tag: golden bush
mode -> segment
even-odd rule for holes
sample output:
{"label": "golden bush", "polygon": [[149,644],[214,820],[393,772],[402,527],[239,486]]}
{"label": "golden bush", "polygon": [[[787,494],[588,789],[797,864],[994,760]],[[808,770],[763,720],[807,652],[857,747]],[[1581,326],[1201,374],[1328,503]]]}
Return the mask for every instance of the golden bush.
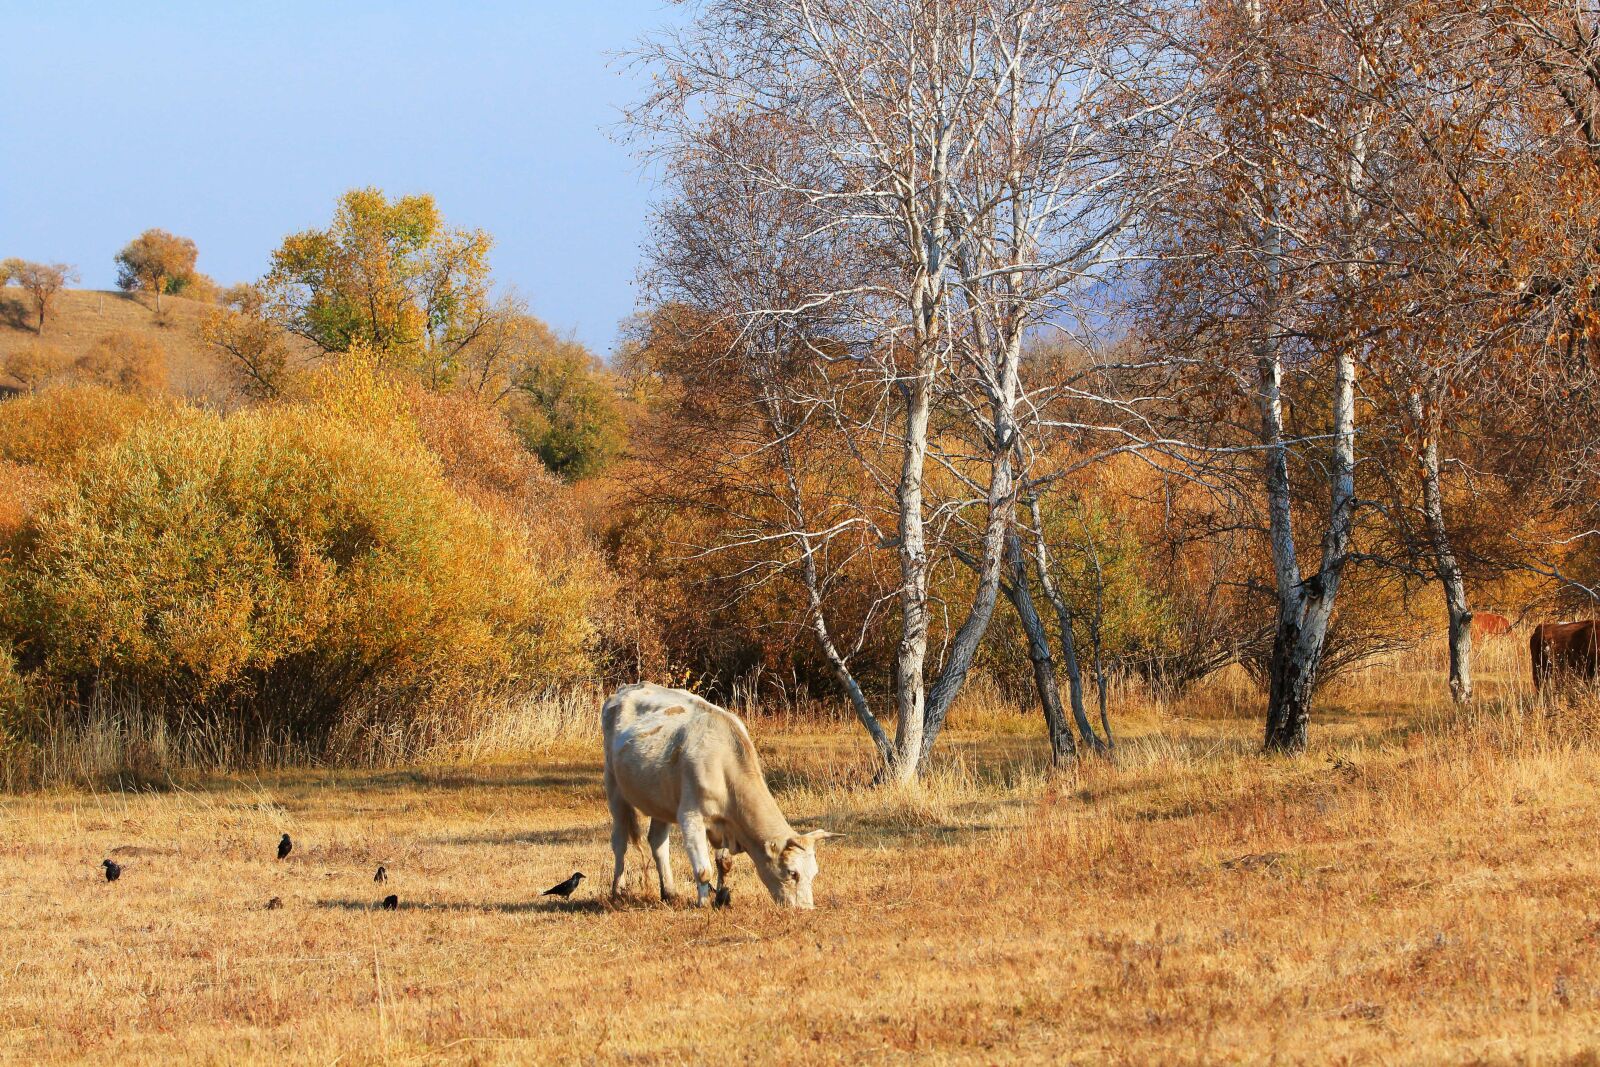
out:
{"label": "golden bush", "polygon": [[88,454],[121,438],[153,409],[149,400],[97,386],[83,385],[52,390],[48,393],[5,401],[0,413],[0,459],[29,466],[49,475],[59,475],[75,467]]}
{"label": "golden bush", "polygon": [[0,459],[0,552],[19,533],[42,497],[50,480],[35,468]]}
{"label": "golden bush", "polygon": [[395,715],[475,690],[558,685],[588,671],[600,570],[577,553],[555,554],[537,528],[504,520],[453,487],[403,405],[404,393],[375,376],[346,367],[312,402],[252,409],[225,416],[174,406],[149,413],[81,464],[50,456],[61,479],[28,522],[28,551],[0,564],[19,658],[52,681],[124,687],[171,709],[211,708],[237,717],[240,727],[324,748],[356,703],[379,695]]}
{"label": "golden bush", "polygon": [[37,340],[5,357],[3,369],[21,384],[22,388],[30,393],[37,391],[57,378],[67,369],[67,357],[58,347],[46,341]]}

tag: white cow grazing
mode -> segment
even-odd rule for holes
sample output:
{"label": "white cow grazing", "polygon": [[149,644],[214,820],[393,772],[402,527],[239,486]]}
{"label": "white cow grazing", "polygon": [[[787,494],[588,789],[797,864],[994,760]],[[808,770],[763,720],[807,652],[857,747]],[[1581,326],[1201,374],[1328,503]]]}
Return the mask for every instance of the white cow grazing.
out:
{"label": "white cow grazing", "polygon": [[[812,884],[817,871],[815,842],[833,835],[823,829],[797,835],[778,807],[767,786],[753,745],[740,718],[686,691],[644,682],[622,687],[605,702],[602,713],[605,753],[604,780],[613,821],[612,844],[615,856],[613,895],[623,892],[627,849],[648,839],[658,870],[662,900],[675,894],[669,860],[669,830],[678,822],[697,883],[698,903],[703,906],[710,894],[713,869],[721,890],[734,852],[749,853],[758,874],[776,903],[799,908],[813,908]],[[649,819],[647,836],[642,820]]]}

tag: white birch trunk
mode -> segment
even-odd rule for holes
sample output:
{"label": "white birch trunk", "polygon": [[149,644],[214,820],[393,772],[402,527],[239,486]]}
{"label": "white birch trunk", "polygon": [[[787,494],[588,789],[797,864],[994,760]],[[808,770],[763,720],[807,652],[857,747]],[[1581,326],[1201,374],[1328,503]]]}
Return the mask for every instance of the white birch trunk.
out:
{"label": "white birch trunk", "polygon": [[1473,700],[1471,660],[1472,643],[1471,626],[1473,615],[1469,607],[1464,578],[1450,539],[1444,516],[1437,419],[1427,419],[1420,393],[1413,390],[1407,399],[1413,423],[1422,437],[1420,463],[1423,494],[1423,513],[1433,571],[1440,583],[1448,614],[1449,685],[1454,703],[1465,705]]}

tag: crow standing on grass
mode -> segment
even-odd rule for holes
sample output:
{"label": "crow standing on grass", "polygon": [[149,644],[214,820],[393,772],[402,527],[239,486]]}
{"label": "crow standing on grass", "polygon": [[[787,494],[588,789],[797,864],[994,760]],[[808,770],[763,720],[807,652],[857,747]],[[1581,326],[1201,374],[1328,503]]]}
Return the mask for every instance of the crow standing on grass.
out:
{"label": "crow standing on grass", "polygon": [[293,848],[293,843],[289,834],[284,832],[277,848],[277,857],[280,861],[288,857]]}
{"label": "crow standing on grass", "polygon": [[381,905],[384,910],[398,910],[398,898],[396,894],[391,894],[384,899]]}
{"label": "crow standing on grass", "polygon": [[373,881],[380,884],[387,882],[387,876],[386,867],[380,864],[377,868]]}
{"label": "crow standing on grass", "polygon": [[102,863],[106,882],[114,882],[122,875],[122,867],[114,861],[110,859],[105,859]]}
{"label": "crow standing on grass", "polygon": [[545,891],[542,895],[554,895],[565,899],[571,896],[585,876],[580,872],[575,872],[570,878],[555,886]]}

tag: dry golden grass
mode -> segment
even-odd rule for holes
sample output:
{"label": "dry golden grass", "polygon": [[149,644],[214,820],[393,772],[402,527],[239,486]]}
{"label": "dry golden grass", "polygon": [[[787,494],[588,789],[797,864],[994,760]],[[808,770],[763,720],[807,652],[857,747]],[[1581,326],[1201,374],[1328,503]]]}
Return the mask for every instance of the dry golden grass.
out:
{"label": "dry golden grass", "polygon": [[[1051,778],[1032,722],[967,702],[927,785],[906,791],[858,789],[866,749],[848,726],[808,730],[751,720],[781,802],[795,823],[849,833],[824,847],[815,913],[778,911],[741,860],[728,913],[604,898],[610,859],[596,744],[585,738],[511,729],[501,743],[538,746],[539,757],[509,762],[491,739],[449,762],[402,773],[305,772],[202,782],[156,795],[53,793],[5,800],[0,869],[8,920],[0,926],[0,1055],[14,1061],[422,1063],[619,1062],[1599,1062],[1600,1030],[1600,752],[1582,712],[1517,704],[1516,655],[1491,648],[1504,670],[1472,717],[1438,711],[1431,653],[1378,668],[1330,692],[1312,755],[1292,761],[1259,757],[1255,716],[1227,715],[1230,681],[1171,705],[1128,697],[1120,759]],[[577,867],[592,878],[569,905],[535,896]],[[128,860],[122,881],[104,884],[96,864],[109,853]],[[298,842],[289,862],[271,858],[281,830]],[[396,914],[371,908],[388,891],[402,899]],[[383,890],[370,880],[379,861],[394,877]]]}

